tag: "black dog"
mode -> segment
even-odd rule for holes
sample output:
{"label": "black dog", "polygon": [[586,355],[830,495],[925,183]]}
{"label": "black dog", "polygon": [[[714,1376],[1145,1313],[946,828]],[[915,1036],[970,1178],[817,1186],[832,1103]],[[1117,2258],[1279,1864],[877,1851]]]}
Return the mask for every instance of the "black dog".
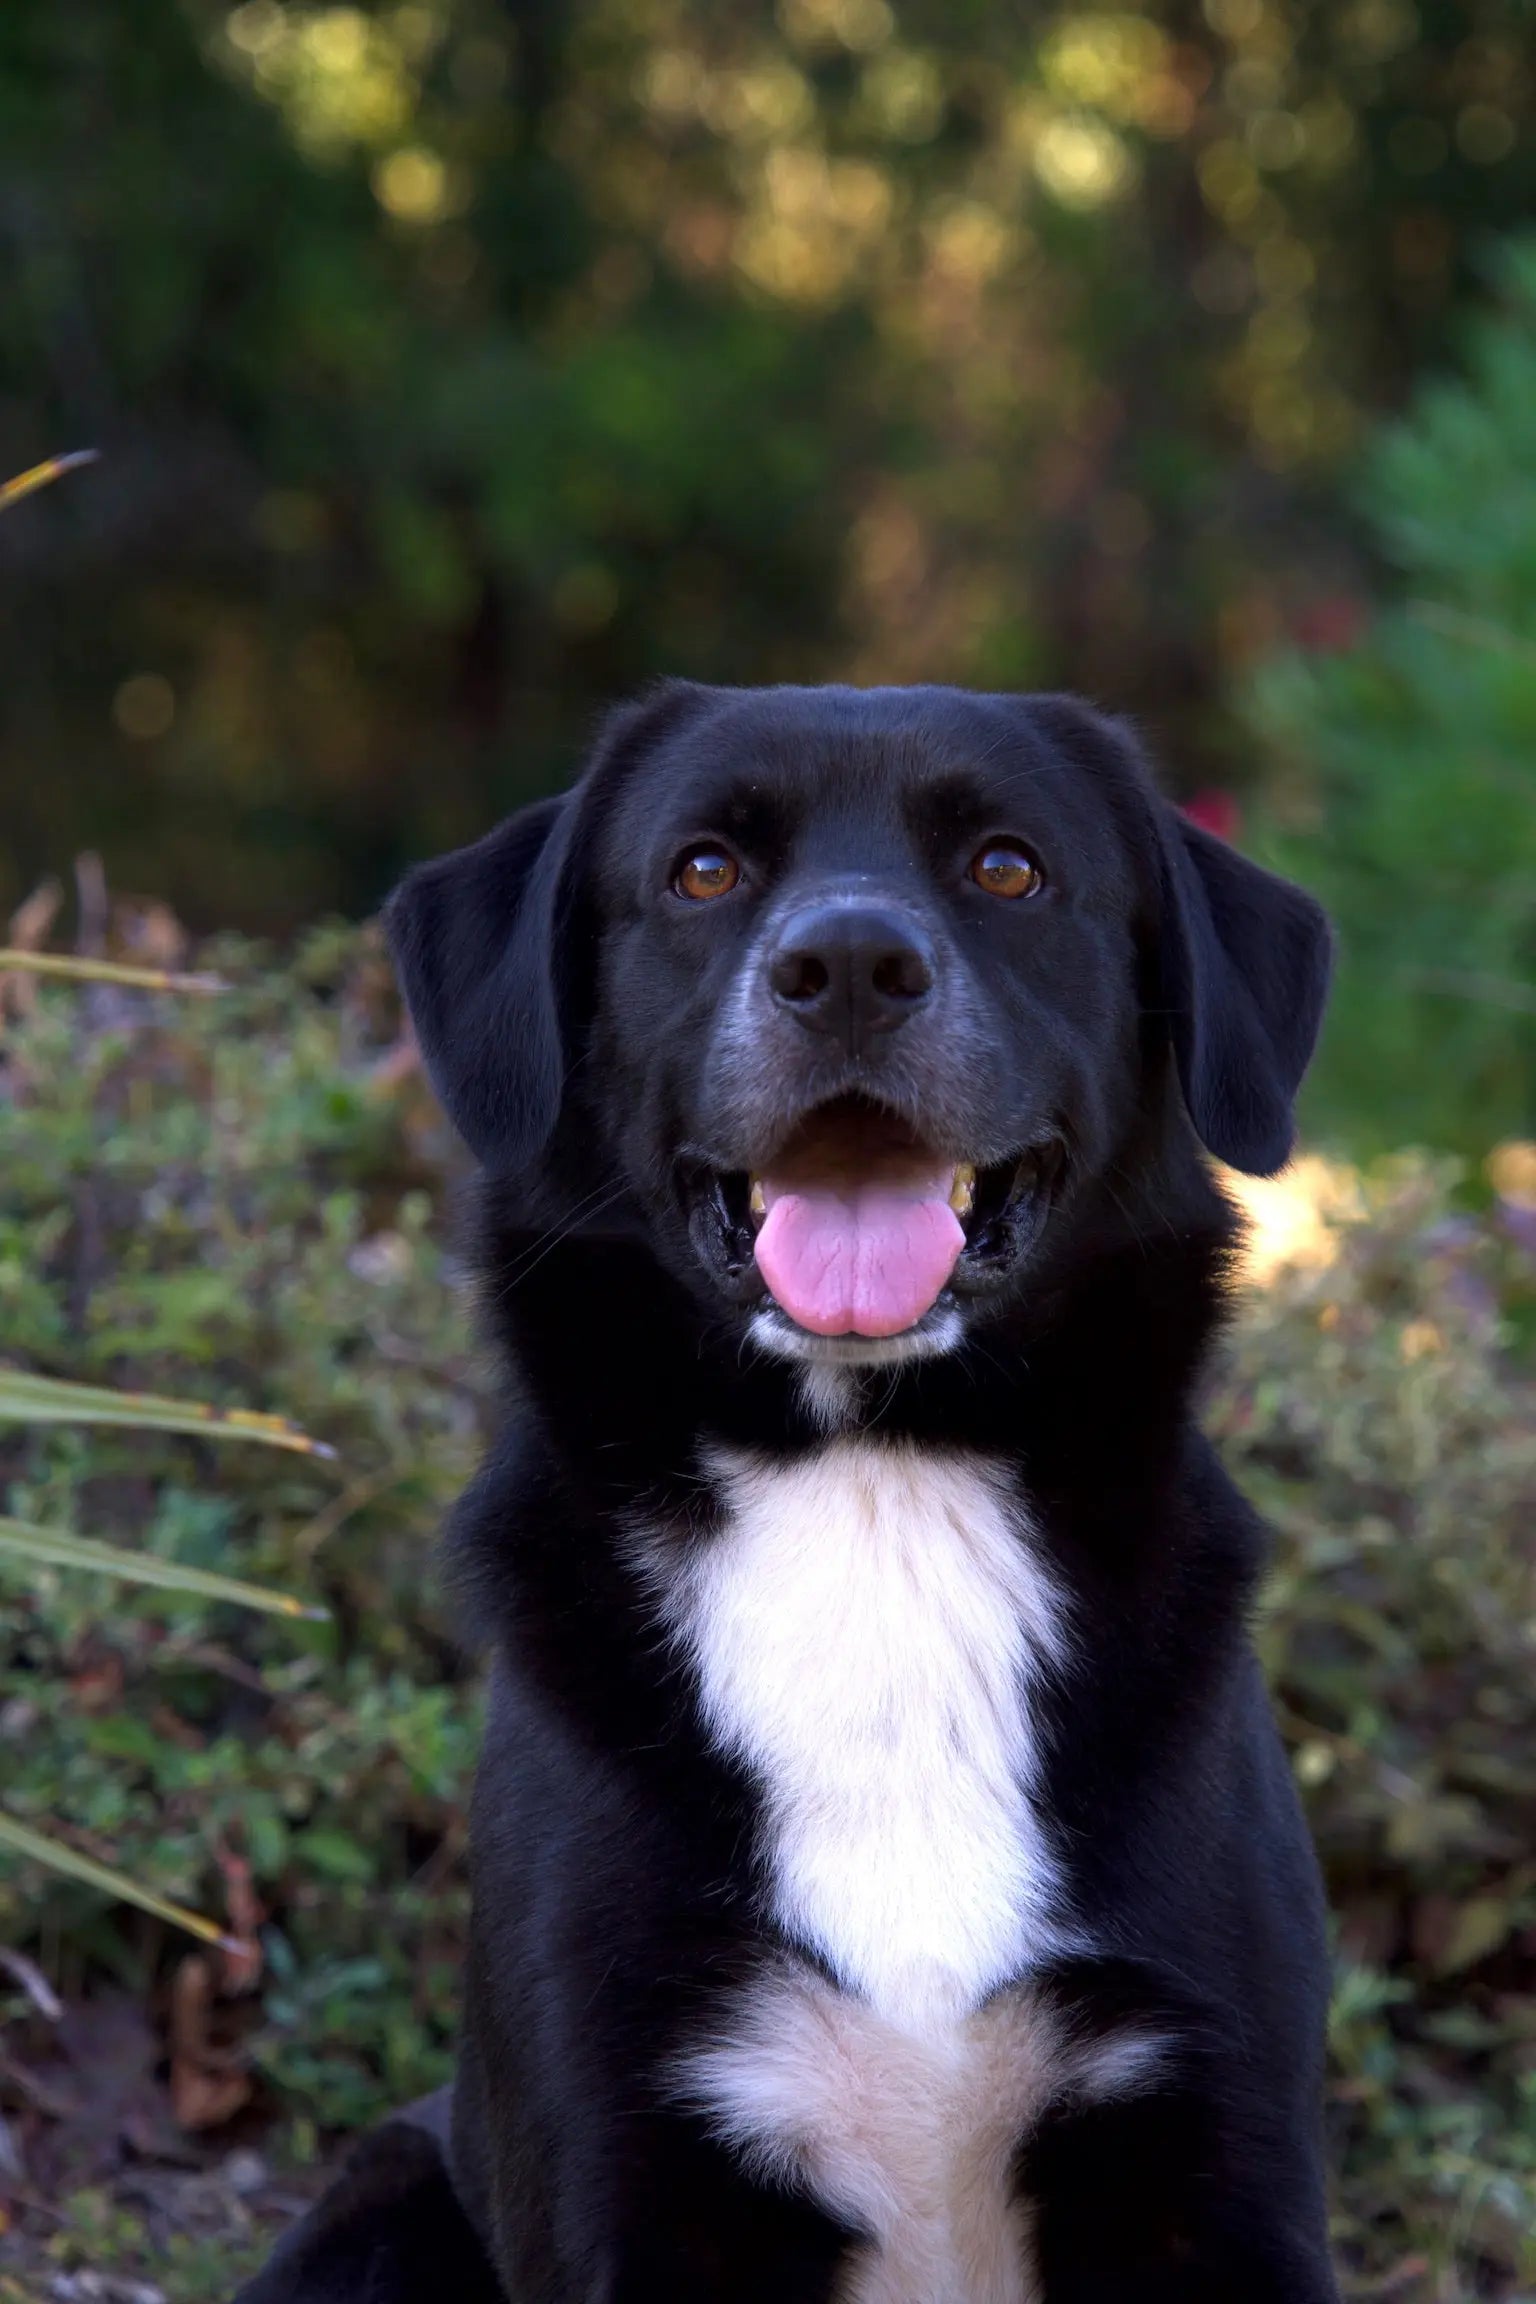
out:
{"label": "black dog", "polygon": [[432,1079],[484,1168],[478,1248],[486,1314],[518,1380],[518,1414],[458,1510],[451,1547],[496,1661],[473,1823],[475,1912],[451,2149],[395,2123],[248,2292],[252,2304],[435,2304],[438,2296],[578,2304],[1330,2304],[1319,2116],[1326,1955],[1317,1873],[1245,1628],[1263,1536],[1192,1421],[1191,1397],[1221,1306],[1235,1223],[1201,1151],[1256,1174],[1280,1167],[1325,997],[1329,935],[1314,903],[1187,823],[1157,795],[1126,732],[1070,699],[974,696],[941,689],[724,691],[671,684],[611,720],[579,785],[408,879],[390,909],[395,952]]}

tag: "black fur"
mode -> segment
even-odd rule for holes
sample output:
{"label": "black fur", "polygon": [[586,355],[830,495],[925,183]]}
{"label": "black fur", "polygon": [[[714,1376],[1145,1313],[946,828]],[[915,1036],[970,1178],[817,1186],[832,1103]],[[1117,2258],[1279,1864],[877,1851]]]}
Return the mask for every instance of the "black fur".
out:
{"label": "black fur", "polygon": [[446,2102],[427,2101],[421,2108],[388,2122],[362,2141],[320,2204],[287,2236],[258,2276],[241,2290],[238,2304],[289,2304],[297,2296],[347,2300],[347,2304],[395,2304],[400,2297],[439,2297],[452,2304],[502,2304],[503,2292],[457,2199],[446,2171]]}
{"label": "black fur", "polygon": [[[1029,1148],[1029,1206],[1000,1216],[991,1252],[957,1268],[958,1349],[857,1379],[872,1437],[986,1450],[1014,1467],[1072,1607],[1080,1664],[1051,1702],[1040,1803],[1063,1849],[1074,1918],[1095,1950],[1036,1979],[1079,2029],[1154,2022],[1181,2043],[1155,2094],[1055,2113],[1019,2145],[1049,2304],[1331,2304],[1320,2134],[1320,2056],[1327,1969],[1317,1874],[1245,1628],[1264,1537],[1193,1421],[1192,1398],[1222,1303],[1234,1222],[1201,1151],[1261,1174],[1282,1164],[1327,985],[1328,931],[1312,900],[1188,825],[1158,796],[1126,731],[1067,698],[977,698],[942,689],[714,691],[673,684],[614,717],[576,788],[407,880],[389,911],[394,950],[433,1081],[485,1168],[476,1239],[486,1319],[518,1382],[517,1412],[453,1518],[450,1555],[495,1662],[473,1823],[475,1910],[448,2189],[419,2171],[402,2195],[341,2194],[247,2294],[249,2304],[436,2304],[421,2245],[390,2242],[420,2213],[429,2256],[478,2242],[517,2304],[822,2304],[853,2236],[811,2201],[751,2179],[659,2082],[664,2061],[750,1972],[769,1934],[752,1868],[757,1787],[713,1748],[622,1543],[637,1512],[707,1543],[714,1505],[698,1471],[701,1437],[788,1456],[820,1444],[793,1370],[748,1341],[760,1285],[706,1179],[753,1166],[805,1106],[848,1089],[908,1108],[938,1143],[1005,1166]],[[837,1073],[733,997],[765,905],[858,867],[919,908],[947,969],[941,1017]],[[968,855],[1006,831],[1030,842],[1047,870],[1040,899],[1003,905],[964,878]],[[700,838],[729,843],[748,868],[737,896],[692,908],[669,893],[675,857]]]}

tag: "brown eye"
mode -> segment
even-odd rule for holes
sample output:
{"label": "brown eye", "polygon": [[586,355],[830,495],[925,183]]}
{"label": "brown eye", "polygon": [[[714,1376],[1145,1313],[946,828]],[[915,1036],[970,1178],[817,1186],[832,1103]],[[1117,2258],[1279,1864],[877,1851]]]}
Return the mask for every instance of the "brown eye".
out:
{"label": "brown eye", "polygon": [[1031,896],[1043,885],[1043,873],[1026,851],[1010,843],[985,847],[971,862],[970,875],[977,885],[990,894],[1007,899],[1014,899]]}
{"label": "brown eye", "polygon": [[740,867],[736,860],[723,850],[703,848],[687,856],[676,870],[672,886],[678,895],[693,901],[707,901],[731,892],[740,880]]}

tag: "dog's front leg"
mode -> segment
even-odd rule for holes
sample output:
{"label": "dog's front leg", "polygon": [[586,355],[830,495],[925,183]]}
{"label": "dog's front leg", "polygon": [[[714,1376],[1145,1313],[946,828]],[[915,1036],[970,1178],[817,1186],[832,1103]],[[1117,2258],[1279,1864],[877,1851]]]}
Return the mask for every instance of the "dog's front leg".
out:
{"label": "dog's front leg", "polygon": [[446,2151],[447,2090],[394,2117],[360,2140],[330,2188],[281,2242],[266,2265],[238,2294],[233,2304],[410,2304],[505,2304],[504,2293],[452,2183]]}
{"label": "dog's front leg", "polygon": [[1053,2119],[1034,2141],[1027,2156],[1026,2185],[1033,2202],[1041,2304],[1339,2304],[1326,2239],[1326,2219],[1314,2141],[1258,2102],[1239,2115],[1228,2105],[1169,2095],[1150,2095],[1133,2102],[1101,2106]]}
{"label": "dog's front leg", "polygon": [[[850,2237],[803,2195],[757,2181],[745,2173],[732,2155],[686,2123],[663,2122],[623,2151],[624,2172],[620,2190],[594,2211],[604,2237],[588,2259],[589,2273],[569,2290],[585,2304],[832,2304]],[[525,2293],[508,2280],[513,2297]]]}

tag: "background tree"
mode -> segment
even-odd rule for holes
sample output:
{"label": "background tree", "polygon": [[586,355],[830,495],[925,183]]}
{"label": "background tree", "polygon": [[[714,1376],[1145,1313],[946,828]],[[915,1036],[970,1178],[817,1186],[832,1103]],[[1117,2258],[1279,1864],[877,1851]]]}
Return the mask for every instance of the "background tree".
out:
{"label": "background tree", "polygon": [[1276,805],[1289,823],[1277,855],[1327,900],[1341,935],[1342,963],[1320,1062],[1308,1087],[1312,1125],[1373,1153],[1415,1139],[1478,1153],[1494,1140],[1536,1135],[1536,243],[1526,242],[1498,265],[1506,306],[1469,330],[1465,379],[1431,383],[1371,455],[1360,497],[1381,555],[1394,571],[1390,604],[1344,652],[1273,660],[1253,683],[1250,719],[1274,755]]}
{"label": "background tree", "polygon": [[597,1],[564,9],[444,0],[366,7],[299,0],[11,0],[0,22],[0,221],[12,258],[0,316],[0,466],[85,439],[107,451],[88,487],[17,513],[0,542],[0,788],[6,793],[0,905],[89,837],[117,879],[164,894],[195,921],[282,925],[321,905],[369,906],[404,856],[458,837],[560,772],[598,703],[647,674],[1071,681],[1143,716],[1184,788],[1247,773],[1220,700],[1224,679],[1289,630],[1324,640],[1348,627],[1358,556],[1333,497],[1372,411],[1395,402],[1432,351],[1482,231],[1528,211],[1536,182],[1526,13],[1519,0],[1209,0],[1021,11],[987,0]]}

